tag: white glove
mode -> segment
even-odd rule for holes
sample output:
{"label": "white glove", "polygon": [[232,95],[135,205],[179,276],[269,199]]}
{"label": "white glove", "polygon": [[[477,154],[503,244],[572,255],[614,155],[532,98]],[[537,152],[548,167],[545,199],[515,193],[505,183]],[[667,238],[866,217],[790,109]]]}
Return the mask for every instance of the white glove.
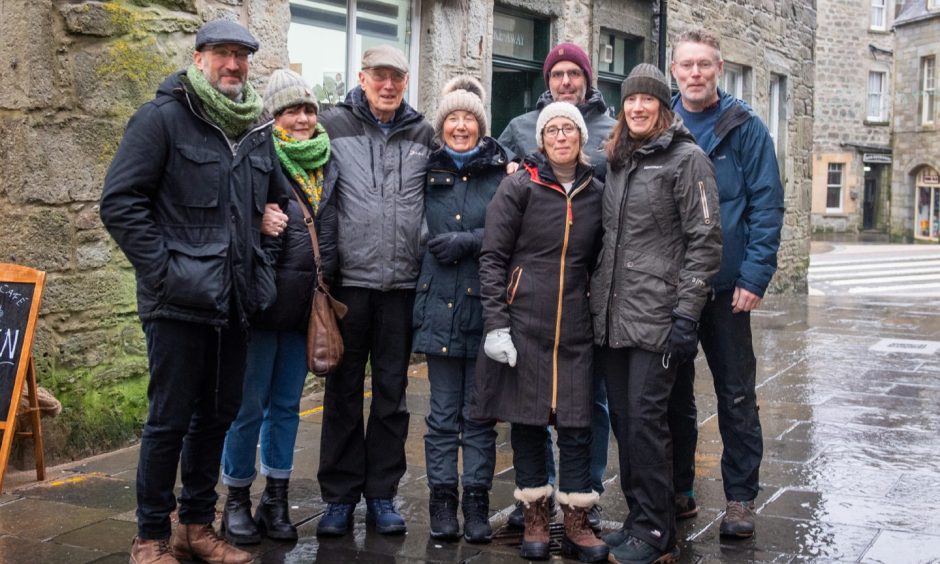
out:
{"label": "white glove", "polygon": [[495,361],[508,364],[512,367],[516,366],[517,352],[510,335],[510,328],[503,328],[495,329],[487,333],[484,344],[484,351],[487,356]]}

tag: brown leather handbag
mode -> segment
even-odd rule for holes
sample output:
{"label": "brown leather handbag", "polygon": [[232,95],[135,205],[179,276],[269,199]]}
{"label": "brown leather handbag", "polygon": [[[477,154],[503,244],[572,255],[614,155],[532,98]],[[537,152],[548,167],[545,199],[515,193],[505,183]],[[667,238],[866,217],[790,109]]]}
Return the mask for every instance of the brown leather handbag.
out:
{"label": "brown leather handbag", "polygon": [[321,268],[321,260],[314,222],[305,203],[296,192],[293,193],[299,203],[310,235],[315,259],[316,271],[316,285],[313,296],[307,334],[306,352],[308,369],[317,376],[326,376],[335,370],[341,362],[344,351],[343,339],[337,322],[344,317],[348,308],[330,295],[328,287],[323,282]]}

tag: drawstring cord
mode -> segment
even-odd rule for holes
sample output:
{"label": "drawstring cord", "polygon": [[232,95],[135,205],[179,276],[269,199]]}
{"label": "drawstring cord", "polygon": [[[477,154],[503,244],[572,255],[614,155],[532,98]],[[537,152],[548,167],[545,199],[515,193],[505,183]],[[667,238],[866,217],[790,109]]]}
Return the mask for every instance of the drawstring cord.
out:
{"label": "drawstring cord", "polygon": [[662,365],[664,369],[668,369],[671,356],[671,353],[664,353],[662,357]]}

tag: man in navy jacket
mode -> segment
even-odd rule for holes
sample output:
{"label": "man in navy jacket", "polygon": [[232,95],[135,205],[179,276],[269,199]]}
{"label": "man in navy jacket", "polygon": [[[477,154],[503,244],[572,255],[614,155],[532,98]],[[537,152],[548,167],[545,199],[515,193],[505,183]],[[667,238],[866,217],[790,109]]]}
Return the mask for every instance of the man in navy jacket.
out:
{"label": "man in navy jacket", "polygon": [[[723,244],[720,272],[711,280],[713,292],[700,317],[699,338],[713,377],[718,403],[719,427],[724,446],[721,463],[724,490],[728,504],[719,530],[723,536],[747,538],[754,533],[753,501],[758,492],[758,476],[763,447],[755,388],[756,364],[752,344],[750,312],[758,308],[775,271],[784,211],[783,194],[774,144],[765,125],[747,104],[717,88],[723,65],[717,37],[699,29],[679,35],[674,45],[671,69],[681,93],[673,99],[673,107],[714,164],[718,183]],[[674,471],[677,519],[692,517],[697,511],[693,495],[694,459],[697,437],[695,398],[693,393],[694,365],[691,361],[680,366],[669,409],[674,448]]]}

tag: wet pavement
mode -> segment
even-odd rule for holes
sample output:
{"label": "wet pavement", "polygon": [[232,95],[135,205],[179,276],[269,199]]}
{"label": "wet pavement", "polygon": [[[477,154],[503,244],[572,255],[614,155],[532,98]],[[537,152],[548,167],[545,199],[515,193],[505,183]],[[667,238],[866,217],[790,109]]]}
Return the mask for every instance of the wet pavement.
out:
{"label": "wet pavement", "polygon": [[[701,355],[697,362],[700,429],[696,489],[700,512],[696,518],[679,523],[681,562],[940,562],[940,299],[814,296],[793,298],[770,297],[754,316],[754,337],[758,360],[758,388],[765,446],[757,508],[757,533],[751,540],[729,541],[718,537],[718,526],[724,506],[719,463],[721,449],[711,379]],[[491,520],[498,532],[491,546],[439,542],[429,539],[423,437],[429,390],[423,364],[411,370],[408,402],[412,415],[407,451],[409,466],[401,484],[399,502],[410,527],[407,536],[383,537],[364,524],[364,503],[357,508],[355,532],[346,538],[318,540],[313,533],[324,508],[315,478],[322,411],[318,395],[305,398],[291,490],[292,514],[302,536],[295,545],[267,541],[253,549],[259,563],[517,562],[518,534],[502,528],[512,507],[513,473],[507,427],[499,426],[497,471],[491,499]],[[9,473],[0,502],[0,563],[127,562],[129,543],[134,534],[136,446],[51,469],[49,481],[36,483],[31,472]],[[608,528],[616,528],[627,509],[617,481],[616,446],[612,441],[602,515]],[[259,479],[252,490],[258,500],[264,483]]]}

